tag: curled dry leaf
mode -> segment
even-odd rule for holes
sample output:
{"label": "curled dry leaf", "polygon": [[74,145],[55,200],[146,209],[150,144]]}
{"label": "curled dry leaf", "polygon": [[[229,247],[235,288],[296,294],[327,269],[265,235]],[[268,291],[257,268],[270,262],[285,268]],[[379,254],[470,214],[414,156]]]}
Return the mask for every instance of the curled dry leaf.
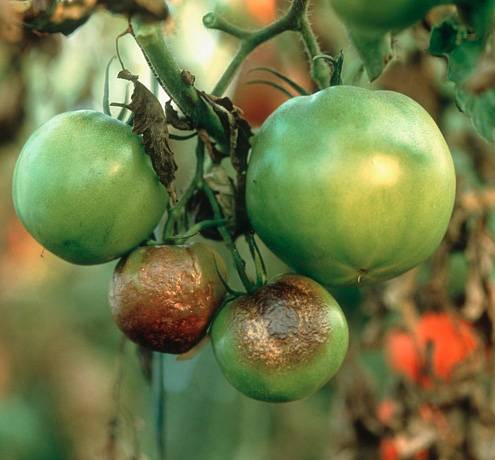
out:
{"label": "curled dry leaf", "polygon": [[28,8],[23,11],[23,22],[25,27],[39,33],[61,33],[68,35],[85,23],[93,11],[97,4],[97,0],[76,0],[70,1],[66,0],[62,1],[46,0],[32,0]]}
{"label": "curled dry leaf", "polygon": [[172,105],[171,99],[165,103],[165,115],[168,123],[175,128],[179,130],[191,130],[194,128],[190,122],[190,121],[185,118],[181,117]]}
{"label": "curled dry leaf", "polygon": [[169,12],[166,3],[161,0],[32,0],[28,2],[16,2],[24,24],[28,28],[41,33],[61,33],[68,35],[80,26],[84,24],[97,7],[102,7],[113,13],[122,14],[128,16],[138,14],[152,20],[164,20],[168,18]]}
{"label": "curled dry leaf", "polygon": [[243,116],[241,109],[235,106],[228,97],[217,97],[200,92],[201,96],[213,109],[220,119],[226,132],[229,133],[230,143],[230,150],[229,154],[232,165],[236,172],[235,216],[236,232],[239,234],[243,233],[250,228],[245,205],[245,194],[246,180],[247,160],[250,147],[250,138],[253,134],[250,126]]}
{"label": "curled dry leaf", "polygon": [[[214,164],[211,169],[204,177],[206,183],[214,193],[222,211],[223,215],[228,222],[227,227],[234,237],[238,236],[235,225],[235,185],[233,181],[222,166]],[[198,190],[193,199],[188,204],[188,209],[194,217],[195,222],[213,219],[214,215],[210,204],[205,194],[202,190]],[[219,241],[223,239],[216,228],[206,228],[199,231],[203,236],[207,238]]]}
{"label": "curled dry leaf", "polygon": [[98,0],[98,4],[104,7],[114,13],[129,15],[139,14],[145,16],[151,20],[166,20],[169,16],[169,11],[164,0]]}
{"label": "curled dry leaf", "polygon": [[159,178],[169,193],[172,201],[175,201],[175,190],[173,185],[177,168],[172,150],[169,143],[169,135],[165,113],[158,99],[139,81],[137,76],[131,74],[128,70],[125,69],[118,73],[118,77],[132,82],[134,86],[134,90],[132,95],[130,104],[124,106],[133,113],[133,132],[142,135],[146,152],[150,155],[153,167]]}

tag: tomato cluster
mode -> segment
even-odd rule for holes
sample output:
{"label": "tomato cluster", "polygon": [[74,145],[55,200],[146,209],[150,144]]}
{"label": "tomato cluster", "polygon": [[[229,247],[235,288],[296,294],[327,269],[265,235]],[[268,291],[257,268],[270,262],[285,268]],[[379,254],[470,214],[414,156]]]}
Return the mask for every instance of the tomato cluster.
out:
{"label": "tomato cluster", "polygon": [[[19,157],[14,174],[13,197],[17,214],[30,233],[45,247],[63,259],[78,264],[102,263],[122,257],[115,269],[110,292],[111,312],[118,327],[135,343],[158,352],[183,353],[192,349],[210,331],[213,349],[220,368],[232,385],[248,396],[265,401],[291,401],[309,396],[327,382],[342,364],[348,347],[348,328],[342,309],[324,286],[359,285],[386,280],[408,270],[430,256],[445,233],[454,202],[455,178],[450,152],[435,122],[416,102],[397,93],[337,85],[309,96],[295,97],[279,107],[263,124],[253,140],[247,175],[246,202],[250,223],[269,248],[298,273],[281,276],[244,294],[226,295],[227,268],[216,252],[203,243],[158,245],[150,238],[167,206],[167,193],[155,173],[139,137],[133,134],[129,126],[95,111],[68,112],[51,119],[30,137]],[[411,370],[403,370],[411,379],[419,379],[419,358],[414,355],[400,359],[399,367],[410,361]],[[448,378],[455,363],[464,357],[463,350],[455,348],[455,358],[436,370],[441,378]],[[426,332],[432,319],[424,317],[418,330],[420,348],[433,337]],[[392,335],[394,353],[401,348],[394,342],[401,341],[411,354],[416,348],[411,338]],[[471,352],[475,344],[464,324],[459,324]],[[445,353],[445,345],[439,343],[438,354]]]}

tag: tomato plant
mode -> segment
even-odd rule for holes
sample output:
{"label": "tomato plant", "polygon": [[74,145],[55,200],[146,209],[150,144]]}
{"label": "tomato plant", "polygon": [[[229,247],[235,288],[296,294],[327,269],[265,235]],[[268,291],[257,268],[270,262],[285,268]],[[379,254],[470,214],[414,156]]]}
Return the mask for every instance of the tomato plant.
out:
{"label": "tomato plant", "polygon": [[[81,264],[96,264],[122,257],[115,269],[109,297],[113,318],[122,332],[142,348],[142,367],[152,382],[158,458],[165,460],[164,353],[181,354],[190,351],[209,333],[217,364],[231,385],[250,398],[271,402],[295,401],[313,394],[338,372],[348,350],[349,332],[342,305],[354,330],[353,354],[332,393],[332,416],[345,436],[334,438],[336,456],[389,459],[442,457],[493,458],[495,450],[483,456],[474,453],[486,423],[495,427],[495,412],[491,408],[493,371],[483,360],[486,345],[491,353],[495,336],[493,268],[495,245],[489,231],[495,192],[482,189],[495,181],[495,165],[485,141],[494,141],[493,31],[495,6],[494,0],[458,1],[396,39],[394,34],[421,20],[443,0],[330,1],[292,0],[277,18],[277,1],[221,2],[202,18],[205,28],[228,34],[238,47],[215,50],[220,36],[202,43],[198,55],[213,67],[217,58],[231,60],[209,92],[199,85],[206,75],[195,75],[180,65],[192,61],[186,56],[176,56],[180,41],[163,37],[185,29],[199,2],[128,2],[109,0],[71,9],[63,2],[25,2],[18,21],[37,33],[69,32],[85,22],[96,6],[127,15],[128,29],[149,67],[152,89],[145,87],[149,75],[135,75],[136,63],[117,49],[120,77],[133,92],[122,102],[110,102],[111,60],[106,69],[102,114],[92,111],[69,112],[56,117],[30,136],[17,162],[13,184],[14,205],[22,223],[41,244],[65,260]],[[297,273],[270,279],[261,241]],[[254,50],[286,31],[303,44],[305,62],[299,62],[288,41]],[[221,239],[236,271],[228,270],[215,252],[196,238]],[[371,81],[379,77],[397,50],[401,72],[390,72],[376,84],[395,91],[382,91],[364,81],[363,65]],[[348,38],[331,26],[330,3],[347,27]],[[409,99],[405,79],[427,88],[419,98]],[[236,14],[242,5],[251,20],[232,23],[221,12]],[[187,16],[186,25],[179,20],[164,29],[162,21],[174,14]],[[111,105],[123,108],[117,120],[111,118]],[[462,416],[469,422],[470,430],[456,429]],[[483,140],[461,120],[470,118]],[[164,107],[159,97],[160,86],[169,96]],[[361,59],[345,43],[349,37]],[[187,42],[194,42],[197,30],[192,30]],[[115,439],[117,416],[109,437]],[[55,27],[69,19],[70,28]],[[389,283],[381,283],[402,274],[406,276]],[[433,393],[445,389],[440,399]]]}
{"label": "tomato plant", "polygon": [[375,92],[355,87],[340,86],[327,89],[308,97],[304,96],[291,99],[272,114],[255,137],[247,175],[247,209],[253,227],[272,251],[297,271],[328,285],[361,284],[389,279],[402,273],[428,258],[438,245],[446,230],[453,207],[455,192],[455,174],[448,146],[436,124],[422,107],[407,97],[394,92]]}
{"label": "tomato plant", "polygon": [[38,242],[58,256],[73,263],[89,265],[107,262],[123,255],[148,238],[164,212],[167,201],[167,194],[153,170],[139,138],[132,134],[130,127],[101,113],[93,111],[76,111],[61,114],[53,118],[33,133],[25,145],[17,162],[13,180],[13,199],[16,211],[23,224]]}
{"label": "tomato plant", "polygon": [[474,357],[475,352],[478,352],[477,359],[481,358],[480,352],[482,351],[480,338],[471,324],[451,314],[445,313],[425,313],[420,318],[414,331],[408,332],[393,330],[388,337],[386,347],[387,354],[390,365],[395,371],[412,381],[426,387],[430,386],[437,380],[444,382],[450,381],[457,367],[467,362]]}
{"label": "tomato plant", "polygon": [[151,246],[138,248],[122,259],[115,269],[110,294],[110,302],[113,317],[119,327],[130,339],[144,347],[157,351],[171,353],[183,353],[189,350],[203,338],[212,316],[221,303],[225,294],[225,289],[220,276],[226,277],[224,261],[213,250],[200,242],[189,246]]}
{"label": "tomato plant", "polygon": [[297,400],[308,396],[320,388],[337,372],[346,354],[348,343],[348,329],[342,310],[333,298],[322,286],[308,278],[297,275],[285,275],[251,293],[227,303],[214,319],[211,331],[212,346],[219,364],[229,382],[241,392],[253,398],[272,402]]}

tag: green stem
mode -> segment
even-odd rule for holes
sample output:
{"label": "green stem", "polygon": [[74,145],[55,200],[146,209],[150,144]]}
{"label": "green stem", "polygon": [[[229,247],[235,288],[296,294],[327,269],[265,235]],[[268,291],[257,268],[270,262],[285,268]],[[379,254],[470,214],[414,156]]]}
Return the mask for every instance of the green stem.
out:
{"label": "green stem", "polygon": [[[246,271],[245,262],[240,255],[233,239],[231,235],[225,226],[226,225],[220,225],[218,230],[224,241],[227,247],[231,252],[238,275],[247,292],[251,292],[257,287],[251,281],[247,275]],[[223,218],[222,212],[213,191],[206,182],[203,182],[202,188],[207,197],[208,200],[213,211],[215,220],[219,220]]]}
{"label": "green stem", "polygon": [[264,261],[254,238],[254,232],[248,232],[245,236],[246,241],[250,250],[251,255],[255,266],[256,274],[256,282],[257,286],[263,286],[266,282],[266,267]]}
{"label": "green stem", "polygon": [[323,89],[329,86],[331,77],[331,70],[328,64],[322,60],[315,60],[314,58],[322,53],[315,35],[312,29],[309,21],[307,15],[303,15],[301,18],[300,26],[299,30],[305,46],[306,52],[310,60],[311,74],[312,79],[317,85],[319,89]]}
{"label": "green stem", "polygon": [[158,457],[158,460],[166,460],[166,440],[165,425],[166,421],[165,412],[165,390],[163,378],[164,378],[164,356],[160,353],[153,353],[153,400],[155,415],[155,425],[156,445]]}
{"label": "green stem", "polygon": [[169,210],[166,222],[163,231],[163,242],[171,240],[172,232],[173,234],[174,224],[185,206],[197,190],[201,188],[203,180],[204,162],[205,155],[204,152],[204,146],[200,147],[201,142],[198,142],[196,149],[196,167],[195,174],[188,187],[182,195],[175,206]]}
{"label": "green stem", "polygon": [[225,92],[242,63],[253,50],[263,43],[286,31],[295,31],[300,33],[311,62],[312,76],[319,88],[328,86],[330,79],[330,69],[325,62],[313,63],[313,57],[321,53],[320,49],[307,17],[308,0],[293,0],[286,14],[264,28],[250,32],[239,28],[211,12],[204,16],[203,21],[205,27],[222,31],[240,39],[241,43],[237,52],[226,70],[212,91],[213,95],[220,96]]}
{"label": "green stem", "polygon": [[199,128],[206,129],[211,137],[216,140],[219,144],[227,149],[229,145],[229,141],[220,120],[211,107],[203,101],[199,93],[183,74],[164,39],[160,23],[150,23],[143,20],[138,16],[133,16],[130,22],[134,38],[141,49],[149,65],[162,87],[173,100],[184,114]]}
{"label": "green stem", "polygon": [[198,222],[190,227],[186,233],[171,237],[164,241],[164,243],[182,244],[188,239],[196,235],[205,229],[212,228],[216,228],[220,226],[228,223],[228,219],[211,219],[209,220],[205,220]]}

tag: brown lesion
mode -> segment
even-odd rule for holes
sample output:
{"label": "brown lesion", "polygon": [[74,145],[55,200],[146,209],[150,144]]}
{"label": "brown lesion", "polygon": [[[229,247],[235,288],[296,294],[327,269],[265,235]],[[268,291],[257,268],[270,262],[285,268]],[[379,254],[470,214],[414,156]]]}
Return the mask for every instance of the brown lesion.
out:
{"label": "brown lesion", "polygon": [[237,299],[231,307],[233,308],[232,325],[237,341],[237,348],[241,359],[248,361],[252,364],[269,369],[290,369],[308,361],[321,350],[322,346],[329,341],[331,330],[328,309],[320,293],[316,292],[313,281],[303,277],[289,275],[259,289],[251,295]]}
{"label": "brown lesion", "polygon": [[183,353],[199,342],[204,336],[212,316],[222,301],[225,291],[215,271],[204,265],[208,263],[214,266],[215,257],[213,252],[200,253],[203,249],[173,246],[152,247],[141,248],[119,263],[115,271],[110,300],[113,315],[121,330],[132,340],[148,348],[158,351],[173,353]]}

